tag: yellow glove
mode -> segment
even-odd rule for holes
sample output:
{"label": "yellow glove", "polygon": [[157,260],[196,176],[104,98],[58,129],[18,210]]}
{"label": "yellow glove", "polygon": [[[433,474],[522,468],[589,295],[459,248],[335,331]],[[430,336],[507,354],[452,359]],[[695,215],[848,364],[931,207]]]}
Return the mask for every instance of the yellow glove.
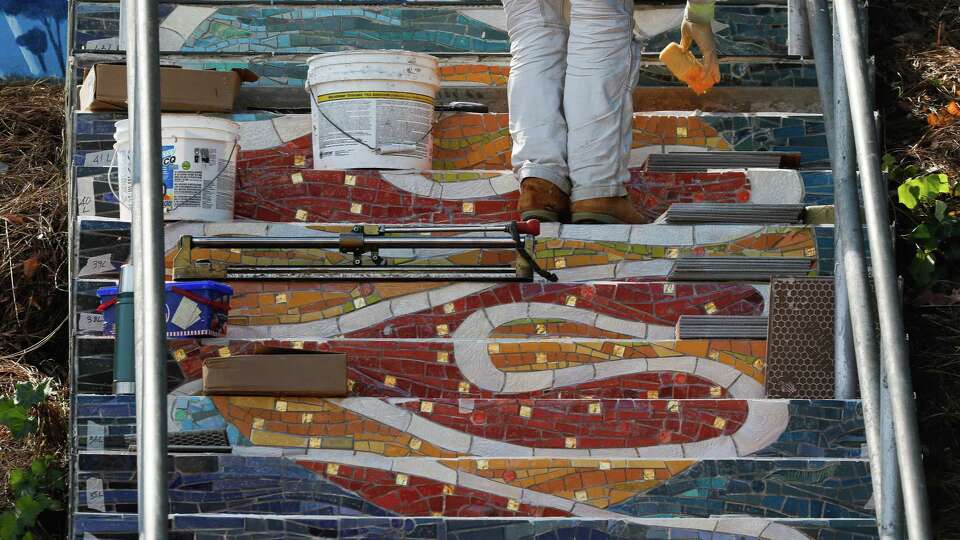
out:
{"label": "yellow glove", "polygon": [[691,1],[688,5],[681,28],[681,48],[685,51],[689,51],[695,41],[700,50],[704,67],[704,77],[715,85],[720,81],[719,61],[716,51],[715,39],[712,28],[712,24],[714,8],[711,1],[705,2],[701,1]]}

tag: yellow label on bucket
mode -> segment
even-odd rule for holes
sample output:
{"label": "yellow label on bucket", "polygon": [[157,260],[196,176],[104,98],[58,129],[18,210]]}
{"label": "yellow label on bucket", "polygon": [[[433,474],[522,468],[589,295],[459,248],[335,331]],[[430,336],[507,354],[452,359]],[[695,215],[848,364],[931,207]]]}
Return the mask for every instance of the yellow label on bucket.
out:
{"label": "yellow label on bucket", "polygon": [[327,102],[344,100],[361,99],[396,99],[412,101],[417,101],[431,105],[434,105],[434,98],[420,94],[407,92],[387,91],[352,91],[348,92],[340,92],[320,95],[315,98],[318,104]]}

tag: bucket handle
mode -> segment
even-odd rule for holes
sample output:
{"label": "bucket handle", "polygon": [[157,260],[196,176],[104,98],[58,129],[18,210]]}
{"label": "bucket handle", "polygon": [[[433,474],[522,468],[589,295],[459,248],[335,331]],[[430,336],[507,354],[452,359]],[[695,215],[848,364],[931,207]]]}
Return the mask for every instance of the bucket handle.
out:
{"label": "bucket handle", "polygon": [[[215,182],[216,182],[223,173],[228,168],[239,145],[239,135],[234,139],[234,144],[223,168],[195,194],[187,198],[179,205],[172,207],[170,212],[174,211],[188,201],[192,201],[194,197],[200,195]],[[111,175],[115,162],[118,151],[115,148],[112,153],[111,160],[106,173],[107,177],[106,180],[111,193],[121,206],[125,208],[130,209],[128,205],[124,203],[114,188]],[[176,143],[178,139],[175,135],[173,138]],[[119,173],[118,175],[118,185],[119,183]]]}

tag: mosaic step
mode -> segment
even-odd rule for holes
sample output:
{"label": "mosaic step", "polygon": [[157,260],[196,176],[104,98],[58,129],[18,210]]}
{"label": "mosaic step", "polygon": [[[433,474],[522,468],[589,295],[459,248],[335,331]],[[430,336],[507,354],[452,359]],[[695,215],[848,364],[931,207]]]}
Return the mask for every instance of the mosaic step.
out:
{"label": "mosaic step", "polygon": [[[160,5],[160,51],[167,53],[263,54],[316,53],[350,49],[402,49],[422,52],[455,54],[472,53],[481,54],[509,52],[505,13],[500,6],[450,7],[394,7],[344,6],[306,7],[267,5],[229,6],[199,6],[171,3]],[[787,6],[718,5],[714,26],[719,54],[723,56],[774,56],[787,54]],[[73,51],[118,51],[124,48],[120,38],[122,25],[119,3],[98,3],[78,2],[75,7]],[[683,14],[683,5],[661,6],[639,4],[635,16],[638,33],[646,39],[648,49],[658,51],[672,41],[679,41],[679,29]]]}
{"label": "mosaic step", "polygon": [[[650,154],[674,151],[775,151],[800,153],[802,166],[807,169],[828,169],[829,165],[825,133],[821,115],[797,113],[750,113],[648,112],[634,114],[631,166],[641,166]],[[449,113],[439,115],[433,132],[434,158],[433,168],[439,170],[510,170],[510,139],[507,114],[497,113],[479,114]],[[241,124],[239,167],[312,167],[311,118],[306,114],[247,113],[230,115]],[[109,166],[112,156],[114,123],[124,115],[108,113],[78,113],[75,117],[75,146],[73,160],[76,166]]]}
{"label": "mosaic step", "polygon": [[[371,538],[394,540],[479,540],[501,539],[528,540],[580,539],[625,540],[663,539],[678,540],[724,540],[730,538],[741,540],[865,540],[877,538],[875,521],[865,519],[795,520],[785,523],[754,518],[646,520],[634,519],[570,518],[490,519],[466,518],[361,518],[318,516],[270,516],[251,514],[209,515],[171,515],[169,531],[181,540],[204,540],[212,538],[241,538],[251,540],[272,539],[281,537],[288,539],[365,540]],[[137,516],[133,514],[78,513],[74,517],[74,539],[79,540],[96,540],[103,538],[122,540],[137,540]]]}
{"label": "mosaic step", "polygon": [[[479,223],[517,220],[516,203],[519,193],[519,183],[510,171],[321,171],[295,165],[266,167],[242,160],[237,171],[234,214],[236,218],[276,222],[296,222],[298,218],[327,223],[365,221],[381,223]],[[780,169],[716,170],[706,172],[654,172],[634,167],[626,187],[635,207],[652,223],[675,203],[723,203],[829,205],[833,200],[831,173],[824,171],[799,171]],[[100,157],[112,158],[112,151],[86,156],[90,164],[76,167],[77,216],[118,218],[120,214],[116,172],[109,169],[109,162],[95,166]],[[113,185],[108,184],[108,172]]]}
{"label": "mosaic step", "polygon": [[[541,266],[555,272],[562,281],[573,282],[600,281],[653,281],[666,279],[681,262],[691,258],[767,259],[804,265],[810,274],[830,274],[833,264],[831,249],[834,228],[824,226],[720,225],[576,225],[542,224],[541,233],[535,243],[533,256]],[[173,257],[178,251],[177,243],[183,235],[200,236],[254,236],[331,238],[351,230],[352,224],[327,225],[323,224],[231,222],[210,223],[173,222],[166,226],[164,235],[168,273],[173,267]],[[114,220],[82,219],[78,228],[79,278],[116,278],[120,267],[129,257],[129,223]],[[204,259],[226,264],[288,265],[313,264],[351,264],[352,256],[335,250],[303,249],[246,249],[242,250],[195,248],[191,250],[192,260]],[[500,249],[460,248],[452,249],[394,249],[379,252],[388,264],[397,266],[430,264],[444,266],[512,264],[516,257],[515,251]]]}
{"label": "mosaic step", "polygon": [[[596,518],[649,517],[706,517],[729,514],[771,518],[873,518],[872,493],[867,462],[858,460],[784,460],[778,459],[688,460],[521,458],[508,459],[383,457],[361,453],[318,450],[316,456],[276,457],[253,455],[172,455],[170,461],[170,512],[183,514],[232,513],[307,515],[445,517],[585,517]],[[136,454],[80,452],[76,461],[77,512],[136,512]]]}
{"label": "mosaic step", "polygon": [[[226,429],[232,448],[255,448],[265,455],[314,456],[313,450],[350,451],[389,457],[595,457],[685,459],[758,457],[861,458],[864,439],[863,420],[858,401],[574,399],[501,399],[322,398],[223,396],[169,396],[168,403],[169,431],[179,433]],[[122,436],[135,433],[134,396],[78,395],[76,404],[77,444],[78,450],[126,450],[129,446]]]}
{"label": "mosaic step", "polygon": [[[762,340],[733,340],[711,339],[649,342],[601,337],[575,339],[541,338],[526,341],[509,335],[488,340],[421,340],[343,339],[295,341],[272,340],[188,339],[169,340],[168,390],[173,395],[191,395],[199,392],[202,364],[205,358],[304,351],[343,354],[347,358],[348,396],[365,397],[449,399],[519,398],[528,399],[594,398],[613,399],[750,399],[765,397],[767,343]],[[111,394],[113,339],[82,336],[77,340],[76,373],[78,391]],[[562,325],[540,324],[543,332],[560,330]],[[508,327],[508,332],[516,332],[519,327]]]}
{"label": "mosaic step", "polygon": [[[640,68],[639,86],[634,93],[634,111],[695,110],[715,112],[821,112],[813,61],[800,59],[752,58],[732,57],[721,60],[721,83],[704,96],[683,90],[681,85],[658,60],[655,54],[649,53]],[[242,85],[235,110],[309,110],[309,98],[304,89],[309,55],[265,56],[257,55],[236,57],[168,55],[163,56],[164,63],[191,69],[214,69],[224,71],[237,68],[247,69],[259,75],[260,80]],[[509,56],[505,54],[476,56],[442,56],[440,74],[442,86],[438,95],[438,102],[464,101],[484,103],[493,112],[507,112],[506,82],[509,71]],[[81,53],[76,56],[77,80],[82,80],[85,69],[99,62],[124,63],[123,54]]]}

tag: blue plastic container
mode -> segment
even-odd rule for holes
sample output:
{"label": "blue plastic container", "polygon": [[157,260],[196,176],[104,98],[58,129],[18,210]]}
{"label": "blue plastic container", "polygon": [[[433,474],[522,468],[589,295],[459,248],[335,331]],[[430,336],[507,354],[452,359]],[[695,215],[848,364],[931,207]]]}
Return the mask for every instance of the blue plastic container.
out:
{"label": "blue plastic container", "polygon": [[[166,308],[167,338],[200,336],[217,336],[226,334],[230,298],[234,289],[224,284],[212,281],[194,281],[190,282],[166,282]],[[115,335],[115,305],[118,291],[116,286],[97,289],[97,294],[101,303],[97,310],[104,316],[103,334],[108,335]]]}

